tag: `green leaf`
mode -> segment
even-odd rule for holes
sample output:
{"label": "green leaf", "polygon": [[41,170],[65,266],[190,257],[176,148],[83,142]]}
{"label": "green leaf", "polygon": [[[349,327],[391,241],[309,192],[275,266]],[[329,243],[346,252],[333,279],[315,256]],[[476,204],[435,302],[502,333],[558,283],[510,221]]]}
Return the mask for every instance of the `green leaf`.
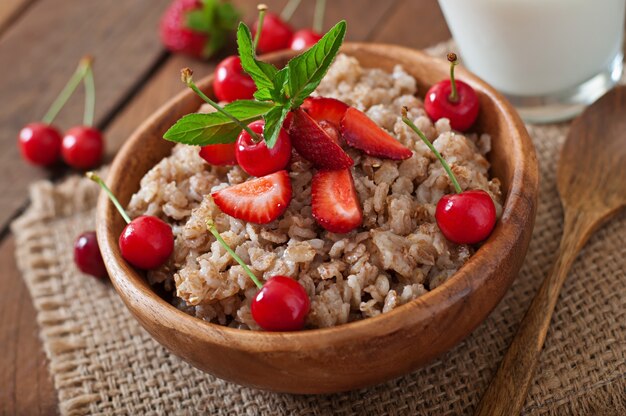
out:
{"label": "green leaf", "polygon": [[221,49],[226,42],[228,33],[235,29],[240,15],[236,8],[230,3],[216,0],[203,0],[201,8],[187,12],[185,15],[186,26],[193,30],[207,35],[207,40],[203,52],[203,57],[208,58]]}
{"label": "green leaf", "polygon": [[289,69],[287,93],[290,98],[290,108],[294,109],[301,105],[305,98],[309,96],[319,84],[335,58],[344,38],[346,30],[346,21],[341,21],[332,28],[312,47],[302,54],[292,59],[287,65]]}
{"label": "green leaf", "polygon": [[275,144],[285,119],[290,110],[288,107],[280,106],[275,106],[267,112],[264,116],[265,124],[263,132],[263,136],[266,142],[267,147],[272,148]]}
{"label": "green leaf", "polygon": [[209,32],[211,28],[211,21],[207,19],[204,10],[195,10],[187,13],[186,18],[186,26],[190,29],[200,32]]}
{"label": "green leaf", "polygon": [[253,42],[250,30],[244,23],[240,23],[237,32],[237,41],[239,54],[243,70],[251,76],[255,83],[258,90],[266,89],[270,90],[274,89],[274,79],[278,71],[276,67],[268,63],[263,62],[256,59]]}
{"label": "green leaf", "polygon": [[[208,114],[198,114],[196,113],[187,115],[178,120],[164,135],[164,139],[175,142],[193,145],[198,145],[202,146],[210,144],[225,143],[231,143],[235,141],[242,128],[223,114],[216,112]],[[238,100],[227,105],[223,108],[243,123],[246,124],[259,119],[265,114],[274,108],[271,103],[249,100]]]}

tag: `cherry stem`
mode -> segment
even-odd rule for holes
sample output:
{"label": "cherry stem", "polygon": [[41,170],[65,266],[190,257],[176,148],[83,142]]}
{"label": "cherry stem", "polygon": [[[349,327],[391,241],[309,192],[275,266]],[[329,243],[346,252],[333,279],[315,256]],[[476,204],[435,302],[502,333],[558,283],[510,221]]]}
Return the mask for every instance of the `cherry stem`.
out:
{"label": "cherry stem", "polygon": [[96,100],[95,91],[95,83],[93,71],[93,67],[89,66],[86,71],[84,79],[85,95],[85,105],[83,123],[89,127],[93,126],[95,110],[95,104]]}
{"label": "cherry stem", "polygon": [[191,89],[207,103],[219,112],[224,115],[248,133],[252,137],[255,142],[260,142],[263,138],[253,131],[246,125],[204,94],[197,86],[193,81],[192,77],[193,71],[189,68],[185,68],[181,70],[181,80]]}
{"label": "cherry stem", "polygon": [[454,74],[454,68],[458,63],[457,59],[457,55],[453,53],[448,53],[447,58],[450,63],[450,74],[451,88],[451,92],[448,98],[450,102],[454,103],[458,102],[459,98],[455,79]]}
{"label": "cherry stem", "polygon": [[263,288],[263,285],[245,263],[232,249],[224,240],[218,232],[212,219],[207,219],[206,224],[208,229],[213,235],[216,239],[223,247],[237,262],[244,270],[259,289]]}
{"label": "cherry stem", "polygon": [[78,66],[69,80],[63,89],[54,101],[42,119],[43,122],[47,124],[51,124],[74,92],[84,77],[91,65],[92,59],[91,57],[85,56],[80,61]]}
{"label": "cherry stem", "polygon": [[322,33],[323,29],[323,25],[326,6],[326,0],[317,0],[315,5],[313,25],[313,30],[318,33]]}
{"label": "cherry stem", "polygon": [[107,193],[110,199],[117,209],[127,224],[131,222],[130,218],[115,196],[110,189],[100,177],[94,172],[90,171],[85,173],[86,177],[95,182]]}
{"label": "cherry stem", "polygon": [[259,12],[257,27],[253,45],[254,47],[254,52],[256,55],[256,51],[258,47],[258,45],[263,27],[264,18],[267,10],[267,6],[264,4],[258,4],[257,8]]}
{"label": "cherry stem", "polygon": [[407,116],[408,109],[405,107],[403,107],[402,112],[402,121],[412,129],[438,158],[444,169],[448,175],[455,189],[456,193],[461,193],[462,189],[459,184],[456,178],[447,162],[439,152],[423,133]]}
{"label": "cherry stem", "polygon": [[292,17],[294,13],[300,4],[302,0],[289,0],[288,2],[283,9],[280,15],[281,19],[286,22],[288,22]]}

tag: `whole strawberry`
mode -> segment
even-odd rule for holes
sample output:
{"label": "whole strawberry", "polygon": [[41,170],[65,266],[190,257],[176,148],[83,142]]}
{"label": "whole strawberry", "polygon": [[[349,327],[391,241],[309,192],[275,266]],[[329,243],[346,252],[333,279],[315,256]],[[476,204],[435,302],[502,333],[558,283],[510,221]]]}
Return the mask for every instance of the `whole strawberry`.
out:
{"label": "whole strawberry", "polygon": [[164,13],[160,23],[160,35],[162,43],[166,48],[175,53],[183,53],[198,58],[206,59],[222,48],[227,38],[227,34],[235,29],[239,20],[239,13],[230,3],[219,0],[174,0]]}

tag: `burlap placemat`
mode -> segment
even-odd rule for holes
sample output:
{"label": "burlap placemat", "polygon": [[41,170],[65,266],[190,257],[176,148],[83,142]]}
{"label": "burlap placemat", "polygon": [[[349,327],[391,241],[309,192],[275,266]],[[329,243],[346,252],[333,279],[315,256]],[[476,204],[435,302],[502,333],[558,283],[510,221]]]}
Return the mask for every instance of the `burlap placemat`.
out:
{"label": "burlap placemat", "polygon": [[[568,130],[568,124],[528,127],[538,152],[542,179],[536,226],[526,261],[517,280],[494,312],[470,337],[439,359],[417,372],[375,387],[347,393],[324,396],[297,396],[264,392],[225,382],[197,370],[171,354],[152,339],[127,311],[111,286],[80,274],[74,266],[72,258],[73,241],[80,232],[94,228],[94,207],[98,189],[86,179],[73,177],[58,185],[40,181],[31,187],[32,206],[13,225],[17,243],[16,256],[36,308],[44,347],[48,356],[62,414],[155,414],[340,415],[454,415],[471,414],[493,374],[540,282],[549,270],[562,232],[562,212],[555,186],[555,170],[558,151]],[[567,414],[614,415],[626,413],[626,216],[623,212],[595,234],[579,256],[561,294],[540,362],[523,414]],[[434,51],[441,52],[449,48],[443,47]]]}

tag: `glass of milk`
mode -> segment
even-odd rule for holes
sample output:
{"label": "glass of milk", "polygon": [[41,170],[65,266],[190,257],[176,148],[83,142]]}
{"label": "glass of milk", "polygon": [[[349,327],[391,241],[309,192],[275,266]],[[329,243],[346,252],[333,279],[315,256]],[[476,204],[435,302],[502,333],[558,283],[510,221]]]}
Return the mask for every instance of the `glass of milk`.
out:
{"label": "glass of milk", "polygon": [[626,0],[438,0],[453,36],[460,50],[462,60],[466,67],[504,94],[517,108],[524,120],[530,122],[548,122],[564,120],[575,116],[619,81],[623,68],[623,42],[625,7]]}

